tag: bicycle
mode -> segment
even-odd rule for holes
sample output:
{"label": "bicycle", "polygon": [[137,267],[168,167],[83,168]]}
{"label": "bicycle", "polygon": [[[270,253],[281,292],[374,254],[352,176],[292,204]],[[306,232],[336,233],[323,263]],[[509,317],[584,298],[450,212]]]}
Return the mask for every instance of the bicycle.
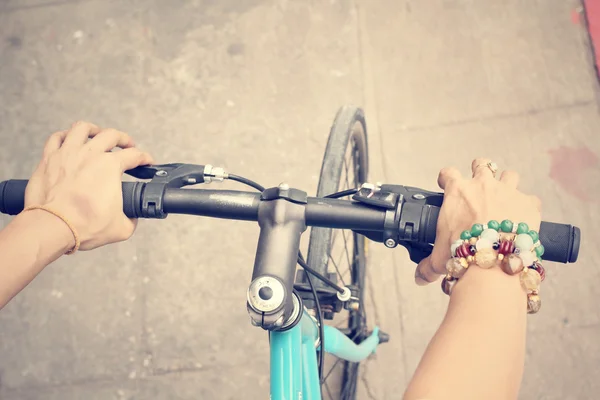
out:
{"label": "bicycle", "polygon": [[[359,363],[373,353],[379,345],[388,341],[390,337],[377,327],[369,330],[364,302],[367,259],[367,240],[383,243],[388,249],[401,245],[408,249],[412,261],[417,262],[431,253],[443,194],[400,185],[367,184],[368,172],[367,130],[363,110],[347,105],[339,110],[332,126],[325,153],[316,198],[308,197],[306,193],[284,183],[268,189],[248,179],[209,165],[169,164],[137,168],[126,173],[142,181],[123,183],[123,207],[128,217],[164,219],[170,213],[186,214],[258,222],[260,230],[252,278],[247,293],[247,308],[252,324],[269,332],[271,372],[270,399],[356,399]],[[571,225],[542,222],[539,237],[546,247],[545,260],[565,263],[577,261],[580,242],[580,229]],[[0,181],[0,212],[13,215],[22,211],[27,180]],[[227,190],[185,189],[181,188],[202,183],[220,182],[227,178],[258,189],[257,193]],[[300,237],[308,226],[312,226],[307,259],[300,251]],[[343,246],[338,256],[335,245]],[[334,357],[325,360],[326,352]],[[352,200],[340,199],[352,195]],[[334,321],[325,326],[324,320]]]}

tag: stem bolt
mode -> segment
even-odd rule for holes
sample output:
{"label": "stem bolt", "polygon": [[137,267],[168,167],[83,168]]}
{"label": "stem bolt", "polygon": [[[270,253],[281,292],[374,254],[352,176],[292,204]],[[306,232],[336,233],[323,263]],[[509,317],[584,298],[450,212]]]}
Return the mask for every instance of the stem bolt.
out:
{"label": "stem bolt", "polygon": [[167,175],[168,174],[167,171],[163,170],[160,170],[156,172],[156,176],[158,176],[162,177]]}
{"label": "stem bolt", "polygon": [[396,241],[394,239],[390,238],[385,241],[385,246],[389,248],[394,248],[396,245]]}

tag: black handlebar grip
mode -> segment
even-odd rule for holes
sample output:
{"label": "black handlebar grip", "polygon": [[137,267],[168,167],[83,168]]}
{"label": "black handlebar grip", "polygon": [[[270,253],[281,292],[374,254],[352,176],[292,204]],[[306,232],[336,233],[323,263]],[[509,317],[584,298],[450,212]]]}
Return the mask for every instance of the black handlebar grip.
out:
{"label": "black handlebar grip", "polygon": [[542,257],[547,260],[565,263],[573,263],[577,261],[579,250],[581,233],[579,228],[571,225],[554,223],[542,221],[539,234],[539,240],[544,245],[545,251]]}
{"label": "black handlebar grip", "polygon": [[130,218],[142,218],[142,200],[143,194],[146,184],[145,182],[122,182],[123,200],[123,210],[126,216]]}
{"label": "black handlebar grip", "polygon": [[29,180],[10,180],[8,181],[0,182],[0,213],[15,215],[19,214],[24,209],[24,203],[25,191]]}
{"label": "black handlebar grip", "polygon": [[[542,221],[540,226],[539,237],[540,242],[544,245],[545,251],[542,257],[545,260],[564,263],[573,263],[577,261],[579,250],[581,233],[579,228],[571,225],[565,224],[554,223]],[[437,223],[440,208],[434,206],[426,205],[422,208],[421,225],[425,231],[419,234],[420,237],[425,239],[426,243],[435,243]]]}
{"label": "black handlebar grip", "polygon": [[[25,190],[28,183],[28,180],[9,180],[0,182],[0,213],[15,215],[20,213],[24,207]],[[123,212],[130,218],[137,218],[141,217],[141,202],[146,183],[142,182],[122,182],[123,200]]]}
{"label": "black handlebar grip", "polygon": [[437,222],[441,208],[436,206],[424,205],[421,218],[422,223],[421,224],[424,228],[424,243],[434,243],[435,241],[437,225]]}

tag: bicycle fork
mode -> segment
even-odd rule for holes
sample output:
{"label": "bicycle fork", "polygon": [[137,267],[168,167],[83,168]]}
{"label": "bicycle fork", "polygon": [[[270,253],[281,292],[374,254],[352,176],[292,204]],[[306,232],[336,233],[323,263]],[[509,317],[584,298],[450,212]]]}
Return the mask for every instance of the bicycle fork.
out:
{"label": "bicycle fork", "polygon": [[[299,324],[286,331],[274,331],[270,333],[270,357],[271,369],[270,386],[271,400],[321,400],[320,386],[317,357],[317,351],[322,349],[318,340],[318,322],[308,312],[304,310]],[[346,361],[359,362],[366,358],[375,351],[380,342],[379,330],[376,326],[371,335],[358,344],[354,342],[336,328],[324,325],[324,351]]]}

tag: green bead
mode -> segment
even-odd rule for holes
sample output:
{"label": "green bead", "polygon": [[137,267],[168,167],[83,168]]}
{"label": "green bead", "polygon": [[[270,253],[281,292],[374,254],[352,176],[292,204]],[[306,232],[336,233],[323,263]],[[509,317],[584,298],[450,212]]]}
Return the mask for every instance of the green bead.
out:
{"label": "green bead", "polygon": [[509,220],[505,220],[501,222],[500,229],[504,232],[508,232],[506,233],[512,232],[513,226],[513,222]]}
{"label": "green bead", "polygon": [[544,254],[545,250],[544,246],[542,245],[538,245],[540,246],[535,247],[535,252],[537,257],[541,260],[541,256]]}
{"label": "green bead", "polygon": [[[517,234],[528,233],[529,229],[529,226],[525,223],[522,222],[518,224],[517,230],[516,232]],[[534,241],[535,243],[535,240]]]}
{"label": "green bead", "polygon": [[539,240],[539,236],[537,232],[533,230],[528,231],[530,232],[526,232],[530,235],[534,242],[535,243]]}
{"label": "green bead", "polygon": [[487,225],[489,229],[493,229],[497,231],[498,231],[500,227],[500,223],[498,221],[494,220],[490,220]]}
{"label": "green bead", "polygon": [[471,235],[472,237],[476,237],[480,236],[484,229],[483,225],[481,224],[474,224],[471,229]]}
{"label": "green bead", "polygon": [[463,240],[467,240],[471,238],[471,232],[467,230],[466,230],[461,233],[460,238]]}

